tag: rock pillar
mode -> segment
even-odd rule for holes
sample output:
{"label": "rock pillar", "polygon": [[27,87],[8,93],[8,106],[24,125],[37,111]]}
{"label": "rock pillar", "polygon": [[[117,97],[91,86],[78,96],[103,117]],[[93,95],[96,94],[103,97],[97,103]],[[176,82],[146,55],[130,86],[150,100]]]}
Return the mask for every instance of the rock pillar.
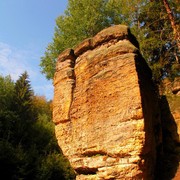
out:
{"label": "rock pillar", "polygon": [[84,180],[89,179],[95,180],[114,179],[154,179],[157,150],[161,146],[160,121],[156,89],[151,80],[151,72],[145,61],[139,53],[138,44],[135,38],[130,32],[127,26],[121,25],[117,25],[103,30],[94,37],[86,40],[79,44],[74,50],[69,49],[60,54],[58,59],[54,81],[54,102],[53,117],[55,125],[56,136],[59,144],[64,154],[69,160],[77,175],[76,179]]}

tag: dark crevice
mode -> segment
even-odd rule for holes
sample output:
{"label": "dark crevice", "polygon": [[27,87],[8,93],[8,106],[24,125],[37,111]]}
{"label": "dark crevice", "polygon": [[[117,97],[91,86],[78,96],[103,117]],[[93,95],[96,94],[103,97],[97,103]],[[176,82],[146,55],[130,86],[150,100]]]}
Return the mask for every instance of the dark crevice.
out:
{"label": "dark crevice", "polygon": [[162,127],[162,139],[163,153],[159,163],[159,169],[158,169],[160,173],[158,175],[158,180],[162,179],[165,180],[171,180],[175,175],[176,174],[179,163],[178,155],[177,151],[176,151],[179,145],[179,136],[177,132],[177,125],[171,113],[168,101],[167,100],[166,96],[162,96],[160,100],[161,113]]}
{"label": "dark crevice", "polygon": [[159,97],[158,93],[158,89],[152,80],[152,74],[151,70],[147,64],[145,60],[139,52],[135,58],[136,68],[136,69],[138,76],[139,83],[141,96],[142,107],[144,119],[145,142],[141,154],[141,158],[144,162],[142,165],[140,162],[139,166],[143,172],[143,179],[148,179],[155,180],[156,163],[157,157],[161,157],[162,147],[162,140],[161,136],[162,132],[161,127],[161,122],[159,114],[160,114],[159,103],[158,99]]}
{"label": "dark crevice", "polygon": [[78,168],[74,170],[79,174],[88,175],[95,175],[98,169],[96,168],[82,167]]}
{"label": "dark crevice", "polygon": [[71,108],[73,103],[74,97],[74,92],[76,85],[76,76],[75,71],[76,59],[76,55],[75,57],[74,52],[73,50],[74,60],[73,58],[71,66],[72,70],[72,75],[71,80],[72,78],[72,85],[71,83],[72,88],[71,86],[72,89],[71,94],[71,103],[69,109],[69,115],[68,113],[69,120],[71,120],[70,111],[71,113]]}
{"label": "dark crevice", "polygon": [[[141,158],[145,160],[145,165],[140,163],[140,168],[142,167],[143,175],[143,179],[162,180],[171,180],[175,176],[178,166],[178,154],[175,152],[179,145],[178,139],[179,139],[177,131],[177,126],[175,121],[171,113],[169,105],[167,100],[165,96],[160,97],[157,86],[152,80],[152,74],[150,69],[145,61],[141,55],[137,54],[135,61],[136,61],[136,68],[138,75],[139,80],[140,90],[142,101],[145,129],[146,136],[145,137],[145,144],[143,150],[141,154]],[[145,166],[148,169],[143,169]]]}
{"label": "dark crevice", "polygon": [[70,121],[70,119],[66,119],[62,120],[54,122],[55,125],[63,124],[64,123],[68,123],[66,122]]}
{"label": "dark crevice", "polygon": [[103,156],[107,155],[107,153],[103,151],[89,151],[85,152],[81,155],[89,157],[96,156]]}
{"label": "dark crevice", "polygon": [[136,38],[131,32],[129,28],[128,30],[128,33],[130,38],[129,39],[129,40],[133,45],[139,49],[140,49],[139,43]]}

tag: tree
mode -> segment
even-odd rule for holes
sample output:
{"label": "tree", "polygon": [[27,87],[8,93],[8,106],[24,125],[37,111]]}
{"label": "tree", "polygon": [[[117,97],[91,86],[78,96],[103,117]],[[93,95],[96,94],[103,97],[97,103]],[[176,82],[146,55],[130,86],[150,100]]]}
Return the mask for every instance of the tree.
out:
{"label": "tree", "polygon": [[27,72],[24,72],[15,83],[13,99],[13,111],[19,118],[14,122],[14,126],[16,130],[16,135],[14,139],[14,144],[21,144],[23,147],[28,149],[30,144],[29,142],[31,138],[30,135],[31,129],[33,124],[37,119],[37,115],[33,108],[33,106],[32,99],[34,94],[32,89],[31,86]]}
{"label": "tree", "polygon": [[[60,53],[67,48],[72,48],[84,39],[88,37],[92,37],[101,30],[113,24],[114,24],[113,19],[116,19],[116,23],[120,23],[117,13],[120,11],[112,12],[110,8],[111,7],[108,0],[94,0],[96,1],[88,0],[69,0],[67,9],[64,15],[60,16],[56,19],[56,24],[53,41],[49,44],[45,52],[45,55],[41,59],[40,65],[42,69],[42,73],[46,74],[47,79],[53,79],[57,58]],[[112,1],[111,4],[112,6]]]}
{"label": "tree", "polygon": [[[140,17],[141,27],[139,32],[143,32],[143,36],[141,36],[141,40],[139,40],[141,46],[141,50],[143,55],[148,62],[150,66],[152,69],[156,82],[160,83],[163,78],[168,77],[172,79],[179,74],[179,64],[177,59],[179,58],[178,51],[178,49],[176,41],[174,41],[174,36],[170,21],[164,4],[163,0],[157,0],[155,1],[147,3],[141,10]],[[171,5],[173,12],[174,17],[176,17],[176,24],[178,24],[179,18],[178,7],[178,3],[174,2],[171,1],[169,5]]]}
{"label": "tree", "polygon": [[55,68],[56,63],[58,56],[61,52],[67,48],[72,48],[80,42],[86,38],[93,36],[101,30],[112,25],[121,24],[125,24],[131,27],[133,33],[141,40],[143,39],[144,31],[141,32],[140,28],[141,24],[139,17],[141,12],[142,8],[147,5],[147,0],[133,0],[135,1],[129,0],[96,0],[92,1],[90,0],[68,0],[68,6],[66,10],[64,15],[60,16],[56,19],[56,25],[53,40],[48,46],[43,57],[42,56],[40,65],[42,69],[42,73],[45,74],[47,79],[53,79]]}
{"label": "tree", "polygon": [[[44,73],[48,79],[53,79],[57,57],[65,48],[73,48],[78,43],[84,39],[93,36],[98,32],[106,27],[116,24],[125,24],[129,26],[132,32],[140,43],[140,48],[141,52],[153,70],[154,78],[158,83],[165,77],[173,78],[179,74],[179,69],[178,38],[179,38],[178,31],[178,26],[180,15],[178,5],[178,1],[157,0],[152,2],[148,0],[97,0],[93,1],[87,0],[69,0],[68,6],[65,14],[57,18],[53,41],[48,46],[44,56],[41,60],[42,73]],[[170,10],[166,8],[171,6]],[[174,31],[172,27],[176,28]],[[174,24],[177,26],[172,26]]]}
{"label": "tree", "polygon": [[[180,50],[180,34],[179,30],[180,30],[178,26],[176,24],[175,19],[173,15],[173,13],[167,0],[163,0],[164,6],[168,15],[171,25],[171,26],[173,30],[174,40],[176,41],[178,49],[179,52]],[[178,58],[177,61],[178,63]]]}
{"label": "tree", "polygon": [[[166,10],[166,12],[170,21],[171,26],[173,30],[174,40],[176,41],[178,49],[179,52],[180,50],[180,39],[179,26],[178,26],[176,21],[175,20],[175,16],[174,18],[173,11],[171,9],[169,2],[166,0],[161,0],[163,3]],[[152,3],[154,0],[151,0]]]}
{"label": "tree", "polygon": [[32,90],[27,72],[24,72],[19,78],[16,82],[15,84],[14,99],[14,106],[15,110],[20,116],[22,120],[26,121],[30,121],[34,119],[34,115],[32,110],[32,106],[33,90]]}
{"label": "tree", "polygon": [[54,129],[54,125],[51,119],[51,109],[51,102],[47,102],[44,97],[34,96],[33,91],[30,86],[30,82],[28,79],[28,75],[25,71],[19,78],[15,83],[11,80],[10,76],[4,77],[0,77],[0,162],[1,166],[0,171],[0,178],[13,179],[24,179],[29,180],[33,179],[38,180],[45,179],[49,180],[58,179],[65,179],[63,180],[75,179],[74,173],[68,162],[64,157],[57,143],[55,136]]}
{"label": "tree", "polygon": [[13,99],[14,87],[14,83],[11,78],[10,76],[4,76],[6,77],[0,76],[0,110],[10,109],[11,108],[11,104]]}
{"label": "tree", "polygon": [[2,139],[6,141],[8,141],[12,138],[13,134],[13,130],[14,122],[15,121],[19,118],[18,117],[12,110],[12,106],[14,90],[14,83],[11,78],[10,76],[4,76],[6,77],[0,76],[0,139]]}
{"label": "tree", "polygon": [[52,111],[52,101],[47,101],[46,97],[44,96],[39,96],[35,95],[34,97],[33,95],[32,101],[33,107],[35,110],[33,111],[38,111],[36,112],[40,115],[43,115],[46,111],[46,115],[50,118],[49,121],[51,121]]}

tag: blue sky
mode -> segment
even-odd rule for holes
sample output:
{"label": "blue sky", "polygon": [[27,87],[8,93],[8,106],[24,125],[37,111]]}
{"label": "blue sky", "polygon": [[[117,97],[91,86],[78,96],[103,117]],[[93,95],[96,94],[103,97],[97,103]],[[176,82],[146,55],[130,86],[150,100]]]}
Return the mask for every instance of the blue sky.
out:
{"label": "blue sky", "polygon": [[5,76],[10,74],[13,80],[17,80],[20,75],[26,70],[28,72],[31,83],[33,89],[37,95],[44,95],[49,100],[53,98],[53,86],[51,81],[46,80],[45,76],[40,73],[40,66],[39,68],[40,58],[43,56],[47,46],[52,40],[54,32],[55,20],[58,16],[63,14],[66,8],[68,0],[0,0],[0,74]]}

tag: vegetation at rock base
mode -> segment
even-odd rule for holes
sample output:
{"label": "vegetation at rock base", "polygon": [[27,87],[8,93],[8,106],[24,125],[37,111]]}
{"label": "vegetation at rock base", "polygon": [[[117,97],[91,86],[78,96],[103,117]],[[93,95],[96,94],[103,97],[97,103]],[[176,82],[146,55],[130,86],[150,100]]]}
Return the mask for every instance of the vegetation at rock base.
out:
{"label": "vegetation at rock base", "polygon": [[70,167],[69,163],[62,154],[57,143],[54,132],[54,126],[51,119],[51,102],[49,102],[43,97],[34,95],[33,91],[31,87],[27,72],[24,72],[15,83],[12,81],[10,76],[4,77],[0,76],[0,166],[0,179],[9,179],[46,180],[53,180],[60,179],[69,180],[75,178],[73,171]]}
{"label": "vegetation at rock base", "polygon": [[[93,1],[89,0],[69,0],[67,8],[64,13],[64,15],[59,16],[56,20],[56,24],[53,41],[48,45],[44,55],[41,60],[42,73],[46,75],[47,79],[53,79],[57,58],[60,53],[67,48],[72,48],[83,39],[94,36],[99,31],[109,26],[117,24],[124,24],[128,25],[133,33],[137,38],[140,44],[140,48],[141,52],[153,70],[154,78],[159,84],[164,77],[172,79],[176,76],[180,75],[179,52],[179,35],[180,9],[178,5],[178,0],[171,1],[163,0],[111,0],[97,0]],[[168,4],[169,9],[166,8]]]}

